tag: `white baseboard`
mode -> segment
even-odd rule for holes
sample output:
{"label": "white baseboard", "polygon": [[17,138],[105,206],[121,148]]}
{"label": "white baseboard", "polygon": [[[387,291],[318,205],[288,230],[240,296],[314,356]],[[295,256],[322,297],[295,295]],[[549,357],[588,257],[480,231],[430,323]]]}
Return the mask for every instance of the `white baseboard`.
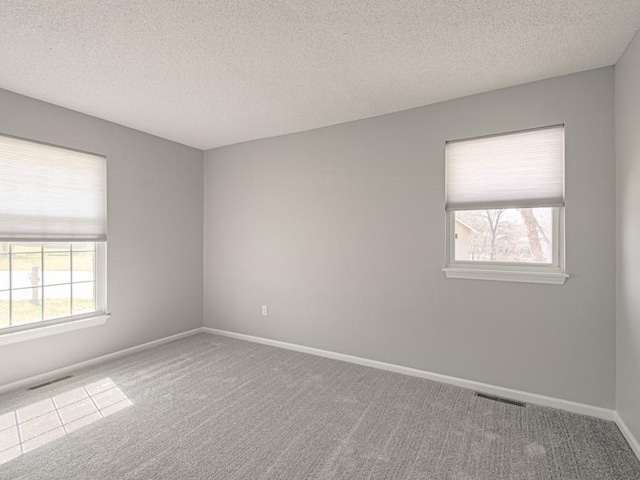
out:
{"label": "white baseboard", "polygon": [[359,357],[275,340],[206,327],[202,327],[204,332],[262,344],[343,361],[360,365],[422,378],[498,396],[505,397],[542,406],[555,408],[579,414],[587,415],[607,420],[614,420],[615,411],[608,409],[512,389],[492,385],[412,368]]}
{"label": "white baseboard", "polygon": [[623,435],[639,460],[640,460],[640,443],[635,437],[630,430],[624,421],[616,411],[614,414],[614,420],[618,426]]}
{"label": "white baseboard", "polygon": [[113,360],[161,345],[176,340],[203,332],[203,327],[198,328],[163,338],[125,349],[54,370],[0,386],[0,394],[6,393],[10,391],[26,388],[35,385],[60,377],[81,369],[91,367],[98,364]]}

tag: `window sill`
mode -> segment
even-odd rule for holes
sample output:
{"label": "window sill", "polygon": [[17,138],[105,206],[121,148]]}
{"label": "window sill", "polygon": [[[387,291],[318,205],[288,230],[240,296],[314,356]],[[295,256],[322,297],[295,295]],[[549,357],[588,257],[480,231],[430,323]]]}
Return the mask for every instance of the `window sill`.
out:
{"label": "window sill", "polygon": [[24,329],[4,332],[0,332],[0,346],[48,336],[72,331],[85,328],[102,325],[106,323],[110,316],[109,314],[96,314],[93,316],[76,320],[62,321],[58,323],[43,325],[34,325]]}
{"label": "window sill", "polygon": [[567,273],[514,270],[500,270],[467,268],[450,268],[443,268],[446,278],[478,280],[501,281],[511,282],[530,283],[563,285],[569,276]]}

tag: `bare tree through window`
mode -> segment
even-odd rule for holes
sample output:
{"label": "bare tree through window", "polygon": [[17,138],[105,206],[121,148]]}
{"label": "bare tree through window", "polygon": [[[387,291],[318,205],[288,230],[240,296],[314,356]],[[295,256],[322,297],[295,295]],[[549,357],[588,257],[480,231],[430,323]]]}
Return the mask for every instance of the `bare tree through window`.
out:
{"label": "bare tree through window", "polygon": [[520,208],[518,209],[492,209],[459,211],[455,211],[456,255],[456,260],[462,260],[488,262],[503,262],[548,264],[552,262],[552,252],[551,235],[553,212],[552,208]]}

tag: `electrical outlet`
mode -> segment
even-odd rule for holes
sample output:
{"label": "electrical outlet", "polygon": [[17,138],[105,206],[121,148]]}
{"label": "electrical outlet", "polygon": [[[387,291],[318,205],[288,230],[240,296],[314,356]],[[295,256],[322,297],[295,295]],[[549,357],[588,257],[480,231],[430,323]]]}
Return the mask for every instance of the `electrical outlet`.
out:
{"label": "electrical outlet", "polygon": [[268,316],[268,309],[267,305],[262,305],[262,316]]}

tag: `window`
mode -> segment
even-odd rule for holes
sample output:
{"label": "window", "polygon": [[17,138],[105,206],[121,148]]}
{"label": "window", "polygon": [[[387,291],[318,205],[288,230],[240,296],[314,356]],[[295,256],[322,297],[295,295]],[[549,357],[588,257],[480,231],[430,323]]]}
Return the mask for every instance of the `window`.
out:
{"label": "window", "polygon": [[41,335],[23,335],[28,331],[47,326],[46,334],[58,332],[52,326],[65,323],[67,331],[72,323],[76,327],[87,326],[98,317],[106,322],[106,159],[100,156],[11,137],[0,134],[0,267],[0,344]]}
{"label": "window", "polygon": [[564,125],[490,136],[447,142],[446,149],[447,264],[444,270],[448,277],[457,278],[563,284],[568,276],[564,270]]}

